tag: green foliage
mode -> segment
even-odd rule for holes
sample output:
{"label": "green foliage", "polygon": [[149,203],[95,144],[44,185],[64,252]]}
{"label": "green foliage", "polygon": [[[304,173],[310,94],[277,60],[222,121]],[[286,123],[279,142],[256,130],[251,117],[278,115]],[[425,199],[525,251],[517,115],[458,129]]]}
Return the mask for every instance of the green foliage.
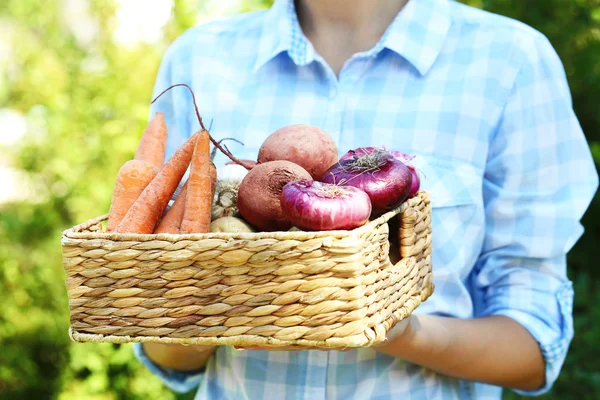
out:
{"label": "green foliage", "polygon": [[24,114],[29,128],[25,140],[15,147],[1,149],[2,155],[8,154],[14,167],[26,173],[30,201],[0,205],[0,303],[4,305],[0,319],[0,397],[4,399],[83,399],[173,399],[177,397],[158,382],[133,358],[130,347],[102,344],[71,344],[68,335],[68,310],[59,242],[62,230],[91,216],[105,213],[109,206],[114,178],[120,166],[133,155],[139,136],[147,121],[150,97],[159,62],[166,47],[181,32],[195,23],[192,1],[178,0],[162,41],[151,45],[141,44],[131,48],[117,45],[112,38],[116,5],[104,0],[91,3],[91,13],[98,27],[97,35],[91,43],[80,43],[63,20],[62,0],[7,0],[0,4],[0,21],[7,21],[7,39],[13,52],[8,68],[0,76],[0,108],[9,107]]}
{"label": "green foliage", "polygon": [[[10,165],[20,171],[27,195],[23,201],[0,204],[0,305],[0,399],[189,399],[192,395],[174,395],[137,363],[129,345],[95,344],[72,344],[67,336],[69,317],[59,243],[62,230],[106,211],[109,207],[113,180],[120,166],[133,155],[139,136],[147,121],[151,91],[160,60],[168,44],[184,30],[195,24],[198,13],[198,0],[175,0],[172,14],[159,41],[151,44],[121,45],[113,37],[117,4],[107,0],[89,0],[92,23],[97,25],[96,34],[88,42],[77,37],[64,19],[63,0],[2,0],[0,4],[0,109],[9,108],[23,114],[27,122],[26,138],[15,145],[1,148],[0,167]],[[517,18],[545,33],[556,47],[566,67],[573,94],[575,109],[588,136],[596,159],[600,161],[600,117],[595,109],[600,91],[600,0],[551,0],[535,2],[512,0],[469,0],[470,4]],[[598,257],[596,241],[600,233],[600,200],[598,196],[584,220],[587,231],[569,257],[570,271],[577,293],[575,308],[577,334],[562,374],[553,391],[545,398],[600,398],[600,352],[596,344],[600,339],[597,283],[600,273],[592,264]],[[270,0],[244,0],[239,10],[248,11],[269,7]],[[2,57],[3,43],[7,43],[12,57]],[[507,392],[507,399],[516,396]]]}

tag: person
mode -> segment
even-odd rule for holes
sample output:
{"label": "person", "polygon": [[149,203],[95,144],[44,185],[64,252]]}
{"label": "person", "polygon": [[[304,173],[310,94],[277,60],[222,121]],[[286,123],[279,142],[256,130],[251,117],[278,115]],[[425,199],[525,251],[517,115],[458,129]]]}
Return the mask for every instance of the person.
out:
{"label": "person", "polygon": [[[155,95],[172,84],[187,83],[194,89],[204,121],[213,121],[212,134],[217,138],[234,137],[244,144],[229,147],[239,158],[256,159],[260,145],[268,135],[284,125],[303,123],[319,126],[332,136],[341,152],[364,146],[384,146],[414,155],[432,203],[433,271],[435,291],[405,322],[395,326],[382,346],[341,351],[247,349],[241,352],[229,346],[209,347],[180,346],[151,343],[133,345],[135,353],[143,364],[177,392],[197,389],[196,399],[499,399],[503,387],[531,396],[548,392],[559,374],[574,333],[572,307],[574,293],[566,269],[566,255],[583,232],[580,220],[598,187],[598,176],[586,141],[573,110],[569,88],[561,61],[546,37],[522,23],[447,0],[277,0],[270,9],[206,23],[185,32],[168,48],[158,74]],[[169,129],[168,155],[199,128],[188,91],[173,89],[155,103],[151,112],[164,111]],[[217,156],[217,167],[226,161],[223,155]]]}

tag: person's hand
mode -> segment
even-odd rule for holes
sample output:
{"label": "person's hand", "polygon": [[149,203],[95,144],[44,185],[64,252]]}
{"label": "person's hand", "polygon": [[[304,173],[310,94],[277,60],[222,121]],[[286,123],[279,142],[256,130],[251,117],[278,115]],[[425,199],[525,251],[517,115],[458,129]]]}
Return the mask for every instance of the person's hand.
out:
{"label": "person's hand", "polygon": [[[216,346],[198,345],[181,345],[185,348],[201,353],[205,353],[214,351]],[[180,346],[175,344],[171,346]]]}
{"label": "person's hand", "polygon": [[157,343],[148,343],[143,346],[153,346],[160,347],[168,351],[180,352],[185,353],[196,352],[201,354],[210,353],[214,352],[216,346],[198,345],[179,344]]}
{"label": "person's hand", "polygon": [[216,348],[215,346],[185,345],[147,342],[143,344],[143,350],[150,359],[157,364],[164,367],[182,371],[190,371],[202,368],[207,362],[214,352]]}
{"label": "person's hand", "polygon": [[409,336],[412,332],[412,323],[414,319],[412,315],[409,316],[400,321],[387,333],[386,338],[383,342],[373,346],[376,348],[383,347],[399,339]]}
{"label": "person's hand", "polygon": [[309,347],[287,346],[234,346],[235,349],[240,351],[247,350],[257,350],[280,351],[301,351],[308,350],[331,351],[338,351],[345,352],[351,350],[350,348],[331,348],[331,349],[315,347]]}

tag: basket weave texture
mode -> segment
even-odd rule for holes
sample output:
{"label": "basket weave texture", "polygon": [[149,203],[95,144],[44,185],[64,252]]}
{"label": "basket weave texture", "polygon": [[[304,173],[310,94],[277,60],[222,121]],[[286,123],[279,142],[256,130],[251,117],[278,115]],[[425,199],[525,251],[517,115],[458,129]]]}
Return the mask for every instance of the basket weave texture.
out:
{"label": "basket weave texture", "polygon": [[[70,336],[74,341],[119,343],[152,341],[165,343],[244,346],[257,345],[332,348],[366,347],[383,342],[388,331],[431,295],[433,290],[431,266],[431,210],[428,193],[421,191],[395,211],[389,212],[361,227],[350,231],[306,232],[217,233],[180,235],[166,234],[120,234],[102,232],[101,223],[107,216],[98,217],[65,231],[62,238],[63,257],[71,320]],[[399,244],[399,254],[391,252],[394,263],[390,260],[390,242]]]}

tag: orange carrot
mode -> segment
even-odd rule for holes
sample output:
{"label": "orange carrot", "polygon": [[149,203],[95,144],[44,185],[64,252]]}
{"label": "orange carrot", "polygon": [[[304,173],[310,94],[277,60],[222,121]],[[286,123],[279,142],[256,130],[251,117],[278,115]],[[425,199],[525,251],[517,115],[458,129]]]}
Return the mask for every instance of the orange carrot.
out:
{"label": "orange carrot", "polygon": [[178,196],[176,198],[173,204],[161,221],[158,226],[154,232],[155,234],[160,233],[171,233],[176,234],[180,232],[180,228],[183,217],[188,183],[186,182]]}
{"label": "orange carrot", "polygon": [[145,189],[129,210],[115,231],[121,233],[153,233],[157,223],[182,178],[190,163],[198,136],[196,132],[178,149],[156,176]]}
{"label": "orange carrot", "polygon": [[212,198],[212,188],[210,152],[210,139],[207,131],[202,131],[198,137],[195,147],[191,163],[190,174],[188,181],[188,190],[187,194],[184,214],[180,229],[181,233],[206,233],[210,231]]}
{"label": "orange carrot", "polygon": [[157,174],[159,169],[150,163],[142,160],[129,160],[119,170],[114,187],[112,201],[109,212],[107,227],[108,232],[115,230],[130,208],[147,186]]}
{"label": "orange carrot", "polygon": [[217,177],[217,170],[215,166],[211,160],[210,167],[211,189],[211,199],[214,199],[215,191],[216,191]]}
{"label": "orange carrot", "polygon": [[167,128],[163,113],[158,111],[151,120],[143,133],[134,158],[137,160],[143,160],[151,163],[155,165],[159,168],[162,168],[165,156],[167,135]]}

